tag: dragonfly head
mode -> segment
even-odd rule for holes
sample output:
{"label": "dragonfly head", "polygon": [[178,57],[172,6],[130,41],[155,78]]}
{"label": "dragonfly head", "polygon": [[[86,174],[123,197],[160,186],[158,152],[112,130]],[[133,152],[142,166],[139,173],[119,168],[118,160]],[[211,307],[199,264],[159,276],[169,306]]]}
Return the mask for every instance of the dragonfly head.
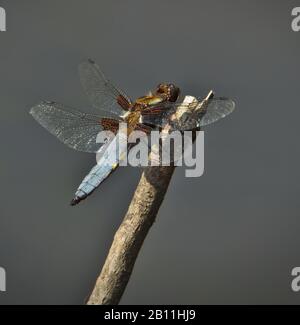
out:
{"label": "dragonfly head", "polygon": [[180,91],[180,89],[173,84],[169,83],[160,83],[157,87],[155,91],[155,94],[162,97],[166,100],[173,102],[175,102],[177,99],[179,95]]}

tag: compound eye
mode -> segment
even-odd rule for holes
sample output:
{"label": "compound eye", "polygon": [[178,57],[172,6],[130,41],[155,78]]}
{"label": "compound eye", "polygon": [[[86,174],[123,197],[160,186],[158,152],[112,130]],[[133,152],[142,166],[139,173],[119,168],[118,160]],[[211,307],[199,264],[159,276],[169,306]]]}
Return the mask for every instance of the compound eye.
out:
{"label": "compound eye", "polygon": [[164,86],[161,82],[157,87],[157,92],[160,93],[164,93]]}
{"label": "compound eye", "polygon": [[180,90],[179,89],[179,88],[175,86],[173,84],[169,86],[169,101],[174,102],[176,101],[179,95]]}

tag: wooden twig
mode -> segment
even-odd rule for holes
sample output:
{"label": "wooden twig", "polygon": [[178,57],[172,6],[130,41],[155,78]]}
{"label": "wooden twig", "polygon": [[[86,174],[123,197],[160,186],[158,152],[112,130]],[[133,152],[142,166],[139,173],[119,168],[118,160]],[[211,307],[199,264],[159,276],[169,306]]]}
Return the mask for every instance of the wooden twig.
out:
{"label": "wooden twig", "polygon": [[162,166],[160,167],[147,167],[143,173],[132,200],[127,213],[122,223],[116,233],[111,247],[102,270],[87,304],[92,305],[102,305],[100,304],[114,305],[118,304],[129,280],[138,254],[146,236],[155,219],[160,206],[164,198],[174,170],[174,166]]}
{"label": "wooden twig", "polygon": [[[163,201],[175,168],[174,166],[159,166],[157,167],[147,167],[143,173],[132,200],[126,215],[122,223],[116,233],[111,247],[99,277],[96,282],[95,286],[87,304],[92,305],[114,305],[118,304],[130,278],[136,259],[148,232],[155,220],[158,211]],[[202,109],[206,105],[207,101],[215,95],[211,90],[201,105]]]}

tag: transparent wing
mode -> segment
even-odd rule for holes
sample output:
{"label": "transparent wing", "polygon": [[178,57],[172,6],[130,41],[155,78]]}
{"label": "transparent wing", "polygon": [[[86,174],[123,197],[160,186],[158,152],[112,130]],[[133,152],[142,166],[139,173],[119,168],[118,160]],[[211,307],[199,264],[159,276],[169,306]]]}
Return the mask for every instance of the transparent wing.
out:
{"label": "transparent wing", "polygon": [[140,122],[145,124],[163,128],[167,126],[172,126],[172,129],[176,129],[180,130],[183,119],[183,114],[187,113],[191,114],[200,104],[200,102],[196,100],[196,101],[191,103],[181,102],[177,103],[169,102],[164,102],[148,107],[142,111],[142,116]]}
{"label": "transparent wing", "polygon": [[232,100],[228,98],[217,98],[209,100],[206,110],[200,120],[200,126],[205,126],[209,124],[213,123],[225,117],[234,111],[235,106],[235,102]]}
{"label": "transparent wing", "polygon": [[97,136],[99,132],[109,130],[116,133],[119,125],[119,120],[99,116],[80,112],[67,107],[62,104],[54,102],[43,102],[31,108],[30,113],[38,123],[48,130],[51,134],[55,135],[63,143],[76,150],[86,152],[97,152],[100,148],[102,144],[96,142]]}
{"label": "transparent wing", "polygon": [[159,104],[152,107],[148,107],[144,109],[141,113],[140,123],[157,127],[164,127],[169,123],[172,116],[176,111],[179,105],[178,103],[164,102]]}
{"label": "transparent wing", "polygon": [[104,75],[98,66],[95,62],[91,60],[83,61],[79,66],[79,74],[82,85],[92,105],[96,108],[113,114],[119,116],[123,115],[127,109],[131,106],[131,100],[127,97],[125,93],[113,85]]}
{"label": "transparent wing", "polygon": [[208,100],[207,103],[197,100],[190,103],[183,103],[185,102],[178,103],[164,102],[152,107],[147,108],[142,112],[141,123],[147,124],[164,128],[169,125],[171,129],[184,130],[192,129],[200,126],[204,126],[215,122],[233,112],[235,105],[233,100],[226,98],[214,98]]}

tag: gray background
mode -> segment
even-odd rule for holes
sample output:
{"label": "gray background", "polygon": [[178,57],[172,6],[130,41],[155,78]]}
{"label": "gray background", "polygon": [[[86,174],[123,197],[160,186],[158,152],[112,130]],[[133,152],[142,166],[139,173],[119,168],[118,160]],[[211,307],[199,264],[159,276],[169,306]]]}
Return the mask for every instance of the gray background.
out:
{"label": "gray background", "polygon": [[90,105],[81,88],[77,74],[77,63],[88,57],[95,59],[110,78],[133,98],[141,95],[161,81],[172,81],[180,86],[184,93],[202,96],[212,87],[218,94],[235,98],[238,109],[229,117],[205,130],[205,174],[200,178],[184,178],[184,169],[177,169],[158,217],[141,251],[129,284],[121,302],[125,304],[300,303],[300,293],[294,293],[290,288],[292,267],[300,266],[299,133],[300,112],[299,99],[299,76],[300,34],[291,30],[291,10],[300,1],[211,1],[105,1],[87,0],[0,1],[7,12],[7,32],[0,34],[0,112],[1,116],[0,263],[7,271],[7,293],[0,293],[0,304],[81,304],[90,291],[101,268],[115,232],[125,213],[141,173],[141,169],[121,168],[86,201],[75,207],[70,207],[69,202],[81,180],[95,163],[95,156],[70,150],[41,128],[28,113],[31,106],[44,99],[54,100],[82,109]]}

